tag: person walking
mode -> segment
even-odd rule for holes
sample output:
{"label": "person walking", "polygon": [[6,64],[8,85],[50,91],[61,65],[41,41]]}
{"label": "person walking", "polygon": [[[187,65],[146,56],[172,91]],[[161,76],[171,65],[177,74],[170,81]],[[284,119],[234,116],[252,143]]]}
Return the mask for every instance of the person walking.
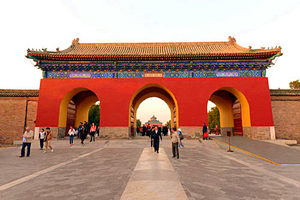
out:
{"label": "person walking", "polygon": [[30,127],[26,127],[25,131],[23,135],[23,142],[21,151],[21,155],[18,157],[24,157],[25,155],[25,149],[27,146],[27,152],[26,156],[29,157],[30,155],[31,144],[33,137],[33,132],[34,131],[30,130]]}
{"label": "person walking", "polygon": [[82,127],[82,132],[80,134],[81,144],[84,145],[84,141],[86,138],[87,131],[86,133],[85,129],[83,124]]}
{"label": "person walking", "polygon": [[208,135],[207,130],[208,130],[206,124],[207,123],[203,123],[203,131],[202,129],[203,135],[203,140],[206,140],[207,139],[206,135]]}
{"label": "person walking", "polygon": [[78,138],[81,138],[81,134],[82,135],[84,131],[84,127],[83,122],[80,122],[80,124],[78,128]]}
{"label": "person walking", "polygon": [[155,152],[159,153],[159,142],[160,142],[159,140],[160,138],[162,142],[162,139],[161,130],[157,128],[159,127],[155,126],[154,131],[152,133],[153,140],[154,144],[153,142],[154,150]]}
{"label": "person walking", "polygon": [[182,148],[180,147],[184,148],[184,145],[182,141],[184,138],[183,134],[181,130],[182,129],[178,129],[178,133],[180,140],[179,144],[179,148]]}
{"label": "person walking", "polygon": [[154,142],[153,133],[153,129],[147,129],[148,135],[150,139],[151,145],[151,147],[154,147]]}
{"label": "person walking", "polygon": [[75,130],[71,125],[70,128],[68,132],[68,134],[70,138],[70,146],[74,145],[73,144],[75,132]]}
{"label": "person walking", "polygon": [[43,150],[44,145],[45,131],[43,128],[39,133],[40,146],[40,150]]}
{"label": "person walking", "polygon": [[48,149],[48,146],[51,150],[52,153],[54,151],[52,146],[51,145],[52,140],[53,138],[53,134],[49,127],[47,127],[46,129],[45,140],[44,138],[45,142],[45,146],[44,153],[46,153]]}
{"label": "person walking", "polygon": [[173,158],[177,157],[178,160],[179,158],[179,152],[178,145],[180,141],[180,139],[178,133],[176,132],[176,128],[173,128],[172,131],[172,133],[170,137],[171,137],[172,147]]}
{"label": "person walking", "polygon": [[95,135],[97,128],[97,127],[93,122],[90,128],[90,133],[91,139],[90,137],[90,142],[94,141],[95,143]]}

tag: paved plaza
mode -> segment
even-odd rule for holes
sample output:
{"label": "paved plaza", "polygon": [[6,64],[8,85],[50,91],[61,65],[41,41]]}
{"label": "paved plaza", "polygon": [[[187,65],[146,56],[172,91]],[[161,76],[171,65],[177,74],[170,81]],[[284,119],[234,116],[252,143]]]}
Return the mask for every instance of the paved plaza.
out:
{"label": "paved plaza", "polygon": [[[298,155],[300,149],[278,146],[273,146],[269,158],[276,158],[276,148],[289,155],[289,159],[285,158],[283,165],[276,165],[244,152],[233,148],[233,153],[226,152],[226,144],[213,140],[201,142],[197,140],[184,140],[186,147],[180,150],[180,159],[173,159],[171,153],[171,147],[169,138],[164,137],[159,154],[153,152],[148,138],[144,138],[129,140],[99,140],[94,143],[88,143],[84,146],[79,145],[79,140],[75,140],[75,146],[69,147],[68,140],[53,141],[54,152],[43,153],[38,147],[38,143],[34,141],[31,157],[19,158],[20,147],[0,148],[0,200],[25,199],[67,199],[134,200],[153,199],[157,200],[168,199],[173,200],[220,199],[279,199],[300,199],[300,162],[296,164],[297,158],[292,157]],[[255,155],[264,152],[264,142],[257,141]],[[246,143],[235,140],[236,147],[241,144],[246,147]]]}

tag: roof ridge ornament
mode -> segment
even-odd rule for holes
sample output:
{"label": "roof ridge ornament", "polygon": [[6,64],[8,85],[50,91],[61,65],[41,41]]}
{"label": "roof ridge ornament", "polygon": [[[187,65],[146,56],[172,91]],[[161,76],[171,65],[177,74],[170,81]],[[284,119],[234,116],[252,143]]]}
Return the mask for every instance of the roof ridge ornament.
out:
{"label": "roof ridge ornament", "polygon": [[230,36],[228,38],[230,43],[235,43],[236,41],[236,39],[234,37]]}
{"label": "roof ridge ornament", "polygon": [[72,44],[73,45],[75,45],[79,44],[79,38],[75,38],[77,39],[73,39]]}

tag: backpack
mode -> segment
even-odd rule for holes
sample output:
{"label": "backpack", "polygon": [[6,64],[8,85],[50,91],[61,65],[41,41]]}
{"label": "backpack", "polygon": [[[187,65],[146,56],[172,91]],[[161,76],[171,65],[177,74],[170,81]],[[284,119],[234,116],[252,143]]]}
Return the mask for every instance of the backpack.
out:
{"label": "backpack", "polygon": [[179,135],[180,140],[183,140],[184,138],[183,134],[182,133],[181,131]]}

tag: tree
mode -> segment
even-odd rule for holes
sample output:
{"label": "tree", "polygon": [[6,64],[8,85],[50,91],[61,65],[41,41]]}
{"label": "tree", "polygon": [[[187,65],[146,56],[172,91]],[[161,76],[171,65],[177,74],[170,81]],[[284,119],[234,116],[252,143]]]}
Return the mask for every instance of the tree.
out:
{"label": "tree", "polygon": [[89,124],[95,123],[95,125],[99,126],[100,118],[100,105],[96,104],[92,105],[92,106],[89,111],[89,115],[88,120]]}
{"label": "tree", "polygon": [[294,80],[296,81],[291,81],[289,84],[290,88],[293,89],[300,89],[300,81],[298,80]]}
{"label": "tree", "polygon": [[167,121],[165,125],[169,127],[171,126],[171,120]]}
{"label": "tree", "polygon": [[141,123],[142,124],[140,119],[137,119],[136,121],[136,125],[137,127],[141,127]]}
{"label": "tree", "polygon": [[219,128],[220,126],[220,116],[219,111],[217,107],[212,107],[210,111],[208,113],[208,126],[210,129],[215,128],[216,124],[217,124]]}

